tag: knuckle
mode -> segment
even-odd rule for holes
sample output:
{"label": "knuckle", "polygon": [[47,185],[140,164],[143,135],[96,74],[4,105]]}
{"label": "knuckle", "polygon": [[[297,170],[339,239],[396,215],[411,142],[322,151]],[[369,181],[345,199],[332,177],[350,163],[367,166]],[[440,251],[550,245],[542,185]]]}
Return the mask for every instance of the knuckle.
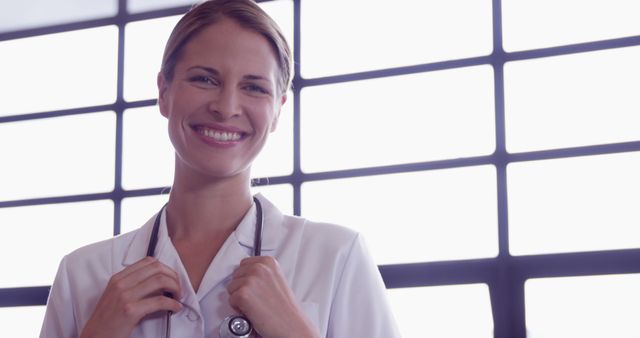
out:
{"label": "knuckle", "polygon": [[112,280],[112,281],[111,285],[114,291],[118,292],[116,293],[121,293],[125,291],[126,289],[125,284],[122,279],[118,279],[120,278]]}
{"label": "knuckle", "polygon": [[137,309],[135,305],[131,303],[126,303],[123,307],[123,309],[122,310],[126,317],[133,318],[137,317]]}
{"label": "knuckle", "polygon": [[172,279],[171,278],[167,276],[162,274],[159,274],[155,276],[155,279],[157,283],[164,286],[167,285],[171,285],[172,283],[171,284]]}
{"label": "knuckle", "polygon": [[243,287],[236,291],[234,295],[235,300],[241,304],[245,303],[251,299],[251,293],[249,289],[245,287]]}
{"label": "knuckle", "polygon": [[156,260],[154,262],[150,263],[150,267],[154,269],[155,270],[161,270],[162,268],[162,263],[160,261]]}
{"label": "knuckle", "polygon": [[269,265],[273,266],[277,266],[278,264],[277,260],[274,257],[270,256],[263,256],[264,258],[264,262]]}
{"label": "knuckle", "polygon": [[125,290],[117,294],[118,300],[122,303],[127,304],[129,301],[131,297],[131,292],[127,290]]}
{"label": "knuckle", "polygon": [[259,277],[258,277],[254,275],[250,275],[245,278],[242,288],[248,288],[250,289],[256,287],[258,283]]}

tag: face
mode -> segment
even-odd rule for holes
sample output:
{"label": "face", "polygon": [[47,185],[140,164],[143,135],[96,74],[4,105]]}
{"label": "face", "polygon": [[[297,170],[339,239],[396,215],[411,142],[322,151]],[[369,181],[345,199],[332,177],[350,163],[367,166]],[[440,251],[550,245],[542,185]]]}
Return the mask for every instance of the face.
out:
{"label": "face", "polygon": [[160,74],[158,78],[160,112],[168,119],[170,138],[176,151],[176,170],[193,170],[209,176],[228,177],[243,174],[248,178],[251,163],[263,147],[270,133],[275,130],[281,106],[286,98],[277,91],[278,68],[275,54],[266,39],[260,34],[242,27],[230,19],[224,18],[217,23],[207,27],[191,39],[184,47],[175,68],[173,79],[170,83]]}

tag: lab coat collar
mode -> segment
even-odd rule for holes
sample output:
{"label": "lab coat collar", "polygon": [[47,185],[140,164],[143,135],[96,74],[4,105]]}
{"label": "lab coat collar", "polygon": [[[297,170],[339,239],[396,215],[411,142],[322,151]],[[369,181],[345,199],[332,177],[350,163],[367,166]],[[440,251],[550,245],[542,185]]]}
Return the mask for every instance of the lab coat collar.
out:
{"label": "lab coat collar", "polygon": [[[278,239],[282,238],[281,233],[283,214],[268,200],[260,194],[255,195],[261,203],[263,211],[263,220],[264,226],[262,240],[262,251],[266,254],[270,251],[275,250],[278,245]],[[122,264],[125,266],[131,265],[145,256],[155,219],[158,214],[155,214],[137,231],[123,258]],[[255,202],[227,241],[228,243],[233,237],[236,243],[246,248],[250,248],[250,253],[253,252],[255,230],[256,214]],[[166,220],[166,211],[163,211],[159,232],[158,241],[156,249],[156,253],[162,253],[165,246],[169,240],[167,233]],[[226,246],[226,242],[221,251]]]}

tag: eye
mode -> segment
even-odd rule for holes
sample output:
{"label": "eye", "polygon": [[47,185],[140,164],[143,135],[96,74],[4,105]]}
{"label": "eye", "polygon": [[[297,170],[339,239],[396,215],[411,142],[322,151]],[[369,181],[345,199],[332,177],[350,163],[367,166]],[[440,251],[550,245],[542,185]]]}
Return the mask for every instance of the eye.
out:
{"label": "eye", "polygon": [[248,84],[244,86],[244,90],[245,89],[250,92],[264,94],[269,94],[270,92],[266,89],[261,86],[254,84]]}
{"label": "eye", "polygon": [[202,75],[196,75],[189,78],[189,81],[194,83],[207,85],[210,86],[216,86],[218,85],[218,81],[211,77]]}

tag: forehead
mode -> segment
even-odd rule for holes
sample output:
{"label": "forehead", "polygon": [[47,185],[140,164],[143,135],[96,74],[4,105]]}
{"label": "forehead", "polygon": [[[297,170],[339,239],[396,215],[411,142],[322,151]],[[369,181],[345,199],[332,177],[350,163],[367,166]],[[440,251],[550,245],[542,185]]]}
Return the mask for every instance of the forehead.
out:
{"label": "forehead", "polygon": [[223,68],[231,70],[241,69],[249,73],[257,72],[264,76],[275,76],[277,72],[277,63],[276,55],[267,39],[259,33],[241,26],[233,20],[228,18],[223,18],[216,23],[205,27],[194,36],[185,44],[177,67],[184,66],[189,67],[195,64],[217,68]]}

